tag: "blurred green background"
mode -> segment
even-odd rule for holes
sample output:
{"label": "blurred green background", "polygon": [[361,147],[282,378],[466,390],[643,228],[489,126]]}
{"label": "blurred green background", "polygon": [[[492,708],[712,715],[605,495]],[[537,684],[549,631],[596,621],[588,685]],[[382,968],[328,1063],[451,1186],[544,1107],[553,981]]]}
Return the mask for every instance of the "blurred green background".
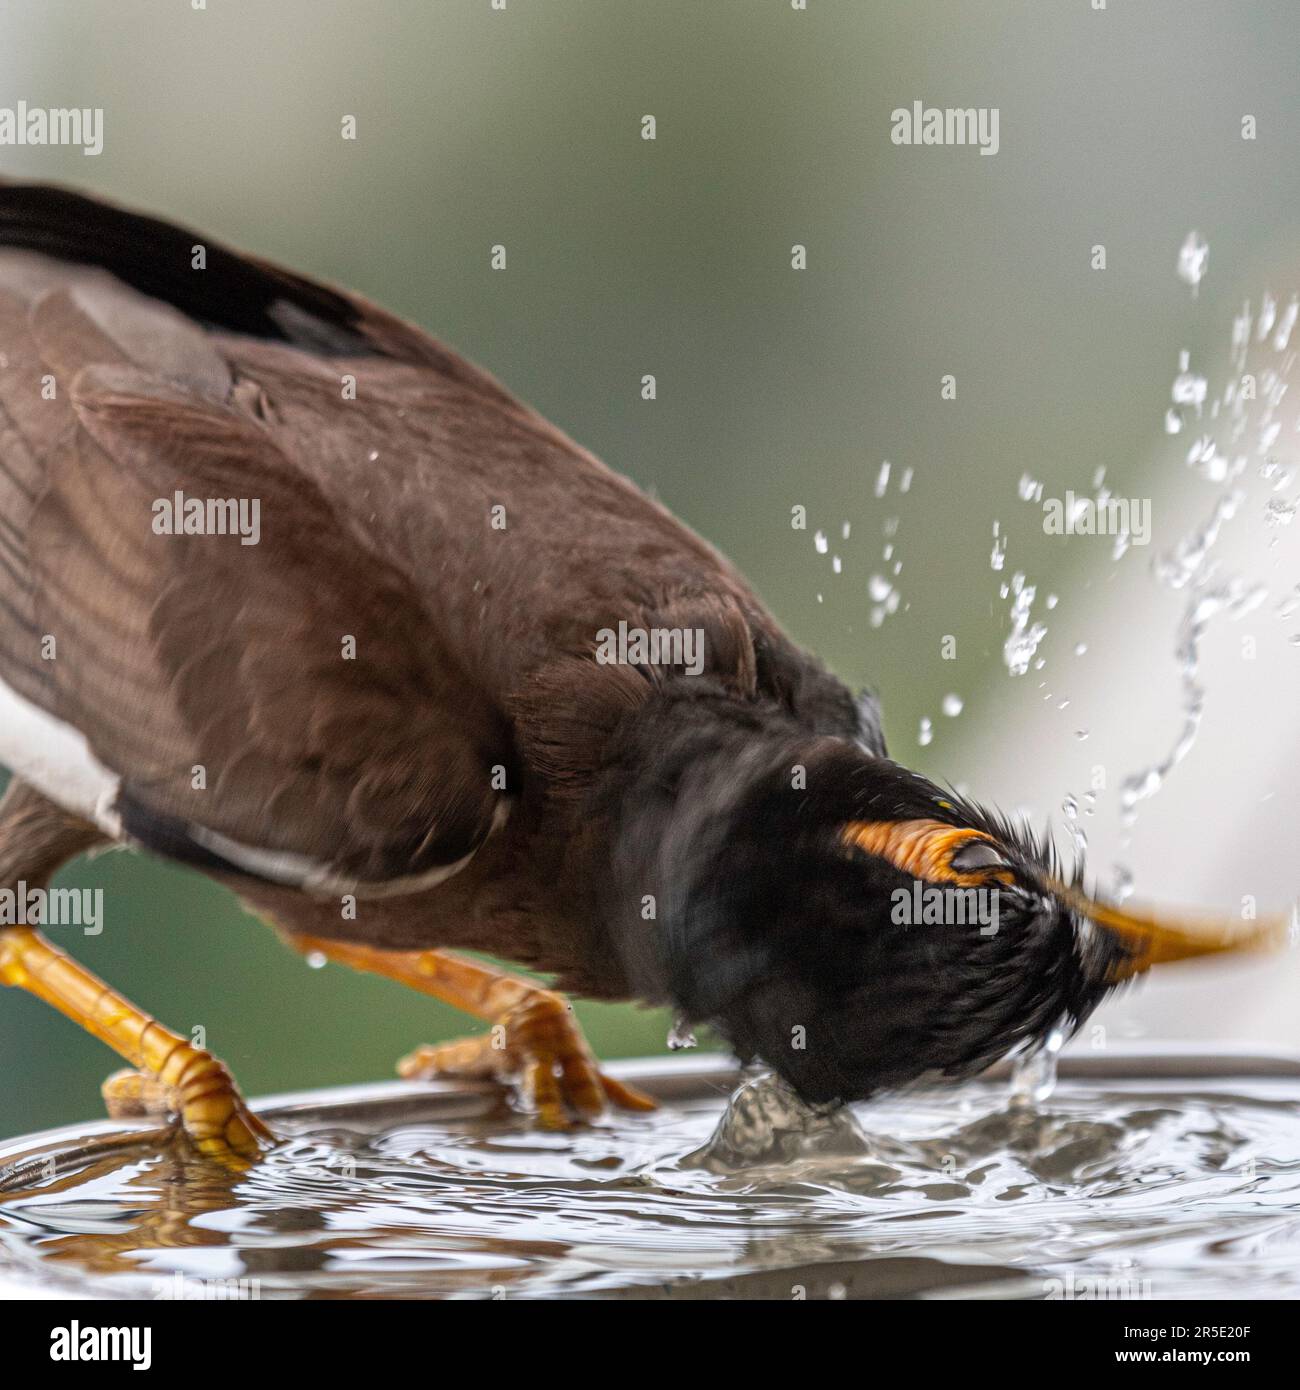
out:
{"label": "blurred green background", "polygon": [[[79,184],[368,294],[458,347],[731,554],[795,636],[851,681],[879,687],[895,756],[1011,801],[1068,783],[1040,769],[1068,756],[1072,732],[1016,733],[1042,698],[1033,681],[1011,682],[1000,660],[1008,613],[988,564],[993,520],[1018,517],[1010,566],[1079,601],[1068,622],[1094,621],[1093,648],[1135,611],[1109,590],[1110,549],[1063,544],[1016,511],[1019,474],[1083,492],[1102,463],[1117,494],[1151,495],[1166,458],[1161,425],[1179,348],[1213,359],[1242,298],[1295,283],[1300,205],[1295,62],[1300,26],[1293,1],[1131,0],[960,4],[893,0],[645,0],[423,0],[207,0],[11,0],[0,14],[0,104],[103,106],[105,151],[0,150],[4,173]],[[66,945],[135,1000],[182,1031],[200,1024],[251,1093],[384,1077],[411,1046],[471,1030],[465,1019],[393,985],[301,963],[227,894],[197,875],[115,852],[68,869],[63,882],[105,888],[107,929]],[[93,1115],[110,1054],[35,1002],[10,990],[0,997],[0,1135]],[[890,111],[913,103],[999,108],[1001,151],[893,146]],[[591,1042],[606,1056],[663,1052],[668,1020],[632,1007],[582,1007]],[[1142,746],[1159,755],[1174,711],[1172,611],[1151,596],[1149,642],[1163,709]],[[867,589],[894,516],[902,609],[874,630]],[[1211,270],[1195,301],[1172,269],[1192,226],[1211,242]],[[1206,820],[1164,803],[1151,811],[1195,858],[1205,850]],[[1126,723],[1126,687],[1108,681],[1092,723]],[[908,494],[873,495],[883,459],[915,473]],[[1291,693],[1234,714],[1296,725]],[[949,690],[966,701],[958,720],[938,714]],[[917,746],[920,715],[935,718],[934,742]],[[959,661],[940,661],[942,635],[958,637]],[[495,243],[508,247],[508,271],[488,268]],[[1240,139],[1242,114],[1257,117],[1258,140]],[[657,400],[641,400],[642,374],[657,376]],[[807,507],[809,530],[791,529],[792,505]],[[807,246],[808,269],[791,270],[793,244]],[[823,529],[843,571],[813,546]],[[956,376],[956,400],[940,399],[942,375]],[[657,140],[641,139],[643,115],[657,117]],[[358,139],[339,138],[346,114],[357,117]],[[1089,266],[1096,243],[1107,246],[1107,269]]]}

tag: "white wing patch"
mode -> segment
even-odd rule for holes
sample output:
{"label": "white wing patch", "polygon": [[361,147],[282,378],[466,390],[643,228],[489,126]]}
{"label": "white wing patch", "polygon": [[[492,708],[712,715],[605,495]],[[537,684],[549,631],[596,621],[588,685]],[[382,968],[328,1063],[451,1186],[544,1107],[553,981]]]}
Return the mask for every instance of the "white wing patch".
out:
{"label": "white wing patch", "polygon": [[[312,896],[331,897],[348,894],[364,899],[376,899],[414,893],[436,886],[460,872],[477,853],[477,846],[461,859],[420,874],[373,882],[358,880],[342,874],[334,867],[298,853],[266,850],[244,845],[221,834],[190,823],[185,829],[192,840],[236,868],[268,881],[301,888]],[[504,798],[496,804],[488,837],[496,833],[509,817],[511,803]]]}
{"label": "white wing patch", "polygon": [[[113,839],[123,839],[121,818],[114,808],[122,779],[98,761],[82,733],[46,712],[0,680],[0,760],[20,778],[56,804],[94,824]],[[233,866],[268,881],[298,887],[313,895],[332,896],[348,893],[370,899],[418,892],[446,881],[468,865],[477,849],[457,861],[420,874],[373,883],[358,881],[340,873],[335,867],[300,854],[248,847],[219,833],[194,824],[186,824],[189,838]],[[497,803],[489,836],[496,833],[508,818],[512,804],[504,797]]]}
{"label": "white wing patch", "polygon": [[121,779],[98,761],[82,733],[37,706],[0,680],[0,761],[10,768],[18,777],[58,805],[92,823],[114,838],[121,837],[121,821],[113,808]]}

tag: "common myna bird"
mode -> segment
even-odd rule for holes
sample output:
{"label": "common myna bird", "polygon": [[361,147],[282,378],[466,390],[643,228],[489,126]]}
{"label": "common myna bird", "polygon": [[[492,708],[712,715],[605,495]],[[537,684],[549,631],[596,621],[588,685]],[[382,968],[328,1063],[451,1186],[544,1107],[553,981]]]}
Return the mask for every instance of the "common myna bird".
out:
{"label": "common myna bird", "polygon": [[[929,1075],[957,1078],[1084,1019],[1110,990],[1154,963],[1247,943],[1258,931],[1176,929],[1090,901],[1030,834],[887,759],[876,699],[858,697],[789,640],[739,573],[703,540],[472,364],[386,311],[169,224],[51,186],[0,187],[0,759],[15,773],[0,810],[0,887],[37,889],[72,855],[119,841],[215,876],[300,949],[394,978],[497,1024],[489,1038],[420,1049],[402,1072],[515,1080],[543,1125],[651,1102],[600,1073],[562,995],[446,951],[470,948],[554,975],[557,991],[668,1003],[774,1069],[809,1103],[849,1101]],[[135,1009],[26,924],[0,929],[0,980],[46,998],[138,1068],[109,1080],[112,1106],[171,1106],[200,1150],[239,1163],[273,1141],[218,1060]],[[902,912],[921,890],[997,892],[997,917]]]}

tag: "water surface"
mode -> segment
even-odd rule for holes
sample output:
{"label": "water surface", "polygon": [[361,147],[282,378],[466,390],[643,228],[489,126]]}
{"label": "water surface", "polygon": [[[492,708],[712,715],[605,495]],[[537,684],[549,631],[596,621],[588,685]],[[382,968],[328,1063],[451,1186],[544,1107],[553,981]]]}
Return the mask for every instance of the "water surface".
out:
{"label": "water surface", "polygon": [[1009,1101],[1005,1082],[895,1096],[826,1120],[790,1120],[766,1082],[743,1093],[720,1128],[726,1094],[671,1105],[653,1116],[625,1116],[567,1135],[541,1134],[502,1112],[398,1123],[376,1130],[300,1117],[277,1122],[288,1137],[254,1172],[227,1174],[178,1150],[141,1143],[11,1167],[0,1189],[0,1250],[22,1277],[93,1282],[98,1291],[138,1297],[529,1296],[844,1298],[905,1295],[1046,1298],[1300,1295],[1300,1110],[1294,1082],[1063,1084],[1045,1101]]}

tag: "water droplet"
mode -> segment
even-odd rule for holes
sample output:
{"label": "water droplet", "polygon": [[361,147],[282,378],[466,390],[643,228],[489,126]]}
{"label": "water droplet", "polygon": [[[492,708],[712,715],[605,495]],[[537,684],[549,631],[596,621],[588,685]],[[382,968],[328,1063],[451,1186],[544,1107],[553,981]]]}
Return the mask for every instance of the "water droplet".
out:
{"label": "water droplet", "polygon": [[875,497],[883,498],[888,488],[891,466],[888,461],[883,461],[880,467],[875,484]]}
{"label": "water droplet", "polygon": [[923,747],[930,745],[933,739],[933,730],[931,718],[926,717],[922,717],[919,725],[918,740],[918,744]]}
{"label": "water droplet", "polygon": [[993,529],[994,542],[991,554],[991,568],[995,571],[1001,571],[1004,567],[1007,543],[1006,538],[999,534],[999,524],[995,521]]}
{"label": "water droplet", "polygon": [[1114,864],[1112,871],[1112,895],[1118,903],[1122,903],[1132,896],[1134,889],[1134,877],[1132,872],[1128,867],[1121,864]]}
{"label": "water droplet", "polygon": [[1218,452],[1216,442],[1208,435],[1202,435],[1193,442],[1188,451],[1186,458],[1187,464],[1209,481],[1220,482],[1226,480],[1228,469],[1228,459]]}
{"label": "water droplet", "polygon": [[1184,370],[1175,378],[1172,388],[1172,400],[1179,405],[1191,405],[1199,412],[1204,403],[1208,388],[1207,380],[1203,375]]}
{"label": "water droplet", "polygon": [[1297,320],[1297,315],[1300,311],[1300,304],[1296,297],[1292,297],[1282,317],[1273,341],[1274,350],[1283,351],[1288,347],[1291,335]]}
{"label": "water droplet", "polygon": [[963,710],[963,699],[954,693],[950,693],[944,696],[941,707],[944,714],[949,717],[957,717]]}
{"label": "water droplet", "polygon": [[819,530],[814,535],[814,546],[818,554],[825,554],[828,552],[828,539],[823,531]]}
{"label": "water droplet", "polygon": [[1206,272],[1209,249],[1208,245],[1194,229],[1187,236],[1179,251],[1177,270],[1178,276],[1192,288],[1194,295],[1198,293],[1199,284]]}
{"label": "water droplet", "polygon": [[1060,1028],[1053,1028],[1038,1049],[1021,1055],[1016,1059],[1010,1084],[1010,1102],[1013,1107],[1028,1108],[1040,1104],[1050,1098],[1056,1084],[1058,1055],[1065,1039]]}
{"label": "water droplet", "polygon": [[319,970],[325,967],[329,961],[327,957],[322,951],[312,951],[305,956],[305,960],[308,967],[314,970]]}
{"label": "water droplet", "polygon": [[1087,644],[1083,642],[1078,642],[1074,648],[1074,654],[1077,656],[1083,656],[1088,650]]}
{"label": "water droplet", "polygon": [[1024,574],[1018,573],[1013,576],[1011,584],[1012,600],[1011,615],[1012,629],[1004,643],[1003,653],[1005,665],[1012,676],[1026,674],[1047,629],[1044,625],[1030,622],[1031,610],[1036,593],[1036,587],[1024,583]]}
{"label": "water droplet", "polygon": [[1073,795],[1067,795],[1062,802],[1062,810],[1066,818],[1068,828],[1075,851],[1076,861],[1081,864],[1085,858],[1088,846],[1087,836],[1079,822],[1079,808],[1077,800]]}

